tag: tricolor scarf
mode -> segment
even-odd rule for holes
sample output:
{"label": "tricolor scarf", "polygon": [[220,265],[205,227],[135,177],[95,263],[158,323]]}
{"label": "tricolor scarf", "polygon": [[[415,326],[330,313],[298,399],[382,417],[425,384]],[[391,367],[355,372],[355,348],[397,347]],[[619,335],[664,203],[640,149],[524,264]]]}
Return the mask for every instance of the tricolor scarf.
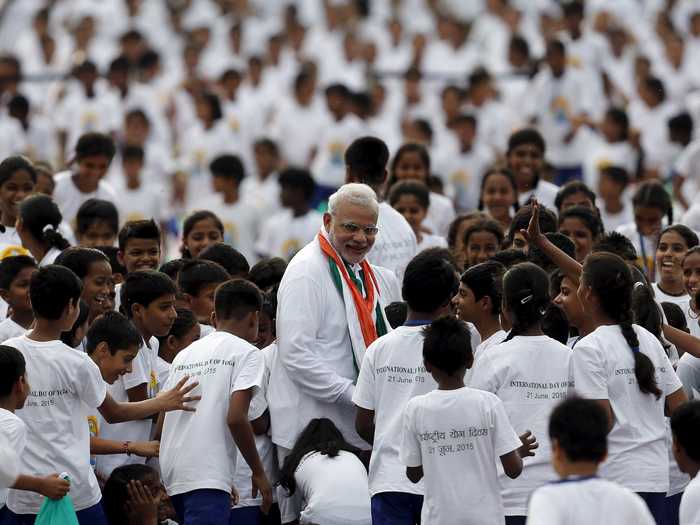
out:
{"label": "tricolor scarf", "polygon": [[326,237],[323,228],[317,237],[322,252],[328,259],[330,273],[334,283],[344,301],[347,321],[352,345],[355,369],[359,371],[366,348],[379,337],[387,333],[387,323],[379,299],[380,292],[375,275],[370,265],[364,260],[360,263],[362,284],[366,292],[365,297],[355,283],[356,279],[350,275],[346,265]]}

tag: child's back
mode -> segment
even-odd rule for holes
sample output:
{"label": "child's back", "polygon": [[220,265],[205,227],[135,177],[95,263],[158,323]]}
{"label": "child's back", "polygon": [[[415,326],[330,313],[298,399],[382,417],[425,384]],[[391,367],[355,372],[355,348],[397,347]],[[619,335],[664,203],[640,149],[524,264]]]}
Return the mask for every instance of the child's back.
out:
{"label": "child's back", "polygon": [[653,525],[655,522],[644,501],[637,494],[613,482],[594,476],[568,479],[546,485],[536,490],[530,501],[527,525],[550,524],[584,525],[608,523],[644,525]]}
{"label": "child's back", "polygon": [[410,400],[404,413],[404,431],[401,458],[408,467],[422,465],[425,478],[425,497],[422,514],[422,523],[446,525],[477,525],[502,524],[504,513],[495,463],[498,458],[520,447],[522,443],[509,423],[503,403],[494,394],[466,387],[453,390],[436,390]]}

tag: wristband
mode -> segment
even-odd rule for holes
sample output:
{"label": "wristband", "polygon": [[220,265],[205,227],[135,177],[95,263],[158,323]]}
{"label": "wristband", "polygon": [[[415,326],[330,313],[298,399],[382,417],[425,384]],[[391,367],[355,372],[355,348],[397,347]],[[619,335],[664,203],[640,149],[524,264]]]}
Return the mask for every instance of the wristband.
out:
{"label": "wristband", "polygon": [[131,442],[132,441],[125,441],[123,445],[124,445],[124,449],[127,456],[131,456],[131,451],[129,450],[129,446]]}

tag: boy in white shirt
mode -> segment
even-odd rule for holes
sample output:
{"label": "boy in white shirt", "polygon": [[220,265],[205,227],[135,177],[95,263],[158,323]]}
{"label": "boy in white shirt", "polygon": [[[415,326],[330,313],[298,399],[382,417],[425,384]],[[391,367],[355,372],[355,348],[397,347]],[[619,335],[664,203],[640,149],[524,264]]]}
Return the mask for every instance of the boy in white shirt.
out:
{"label": "boy in white shirt", "polygon": [[257,338],[259,312],[262,304],[261,292],[251,283],[238,279],[223,284],[216,290],[214,319],[217,331],[197,341],[179,353],[173,361],[167,385],[175,384],[186,374],[199,376],[202,398],[195,413],[182,417],[167,414],[163,420],[160,462],[164,484],[179,517],[189,524],[229,524],[235,464],[238,450],[252,469],[253,497],[260,491],[263,497],[262,510],[266,514],[272,502],[272,492],[257,451],[248,415],[251,398],[262,382],[264,369],[263,357],[256,348],[243,339],[253,340]]}
{"label": "boy in white shirt", "polygon": [[425,367],[437,382],[439,389],[410,400],[404,412],[403,435],[400,457],[406,466],[406,475],[414,484],[425,476],[425,497],[421,522],[445,525],[475,525],[504,524],[504,511],[501,499],[496,462],[498,457],[504,471],[511,478],[517,478],[523,469],[522,457],[535,454],[531,451],[538,446],[535,439],[527,433],[519,438],[510,424],[502,402],[494,394],[465,387],[463,379],[466,371],[472,364],[470,333],[466,324],[452,317],[444,317],[433,322],[424,332],[423,354]]}
{"label": "boy in white shirt", "polygon": [[673,437],[673,452],[680,469],[691,476],[691,481],[687,486],[681,500],[679,512],[679,525],[694,525],[700,522],[700,479],[697,475],[700,470],[700,401],[694,400],[686,403],[677,409],[671,417],[671,426]]}
{"label": "boy in white shirt", "polygon": [[407,303],[408,312],[405,324],[372,343],[365,353],[353,397],[357,410],[355,425],[359,435],[373,447],[369,470],[369,486],[372,499],[372,518],[374,524],[413,524],[419,522],[423,503],[423,484],[413,484],[405,477],[404,466],[399,459],[402,411],[411,398],[433,391],[438,386],[423,365],[423,328],[434,320],[451,313],[451,300],[458,285],[458,280],[453,267],[438,250],[427,250],[414,257],[408,265],[404,276],[402,294]]}
{"label": "boy in white shirt", "polygon": [[574,398],[563,402],[552,412],[549,424],[549,435],[551,442],[552,456],[551,461],[561,480],[543,486],[535,491],[530,499],[527,520],[527,525],[584,525],[596,523],[618,523],[646,525],[654,525],[654,520],[645,503],[637,494],[616,483],[597,477],[598,467],[605,459],[607,454],[607,436],[609,423],[607,415],[597,401]]}
{"label": "boy in white shirt", "polygon": [[203,336],[213,332],[214,328],[210,325],[214,308],[214,302],[215,292],[219,285],[231,279],[231,277],[221,265],[210,260],[193,259],[185,261],[178,275],[177,280],[179,292],[199,323]]}
{"label": "boy in white shirt", "polygon": [[19,255],[4,258],[0,264],[0,295],[11,311],[11,315],[0,323],[0,343],[10,338],[21,335],[29,329],[34,319],[32,308],[29,299],[29,284],[31,276],[37,268],[36,262],[31,256]]}
{"label": "boy in white shirt", "polygon": [[115,186],[119,191],[119,198],[115,203],[119,211],[119,220],[122,225],[128,221],[148,219],[153,219],[158,222],[162,222],[164,218],[162,192],[161,186],[152,180],[144,180],[144,175],[156,175],[148,171],[144,172],[145,160],[144,150],[141,146],[127,145],[121,149],[121,164],[124,180]]}

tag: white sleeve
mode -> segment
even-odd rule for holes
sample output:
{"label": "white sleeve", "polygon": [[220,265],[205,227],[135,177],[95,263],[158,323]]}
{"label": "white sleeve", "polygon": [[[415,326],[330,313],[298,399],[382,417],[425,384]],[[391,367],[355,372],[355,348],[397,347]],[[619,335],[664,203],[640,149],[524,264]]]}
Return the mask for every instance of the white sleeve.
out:
{"label": "white sleeve", "polygon": [[530,500],[527,515],[526,525],[558,525],[564,523],[564,516],[561,515],[559,506],[557,504],[557,500],[547,496],[550,492],[546,486],[534,491]]}
{"label": "white sleeve", "polygon": [[79,398],[90,408],[96,408],[102,405],[106,397],[107,391],[106,384],[97,365],[89,357],[85,356],[82,367],[78,372],[75,385]]}
{"label": "white sleeve", "polygon": [[503,403],[500,399],[496,399],[493,408],[492,417],[493,415],[491,432],[493,436],[494,450],[497,456],[500,457],[513,451],[518,449],[522,444],[516,432],[510,422]]}
{"label": "white sleeve", "polygon": [[320,285],[301,275],[283,284],[278,293],[278,312],[284,312],[277,318],[278,348],[278,356],[290,379],[307,395],[326,403],[334,403],[344,399],[349,404],[352,400],[345,391],[352,390],[352,380],[341,376],[317,356],[325,350],[316,337],[322,323],[324,303]]}
{"label": "white sleeve", "polygon": [[359,407],[368,410],[376,410],[375,383],[376,379],[375,375],[374,358],[376,351],[376,341],[370,345],[365,353],[352,398],[353,403]]}
{"label": "white sleeve", "polygon": [[480,359],[475,361],[472,369],[471,378],[469,386],[472,388],[490,392],[496,394],[499,386],[495,371],[491,363],[491,359],[487,353],[480,354]]}
{"label": "white sleeve", "polygon": [[257,391],[262,384],[265,370],[264,359],[258,350],[250,350],[240,358],[239,369],[232,385],[230,395],[237,391],[241,391],[253,388]]}
{"label": "white sleeve", "polygon": [[119,380],[123,383],[125,390],[129,390],[142,384],[148,384],[150,381],[150,366],[147,353],[149,349],[144,345],[142,345],[139,350],[136,357],[132,361],[132,371],[122,376]]}
{"label": "white sleeve", "polygon": [[16,453],[9,444],[4,436],[0,433],[0,489],[13,486],[19,474],[19,461]]}
{"label": "white sleeve", "polygon": [[577,345],[575,349],[572,353],[570,364],[570,377],[573,378],[575,392],[582,397],[590,399],[609,399],[608,386],[608,379],[604,362],[599,349],[592,347],[588,347]]}
{"label": "white sleeve", "polygon": [[273,257],[279,255],[274,252],[274,246],[272,246],[272,237],[270,220],[263,222],[260,231],[259,239],[255,244],[255,251],[260,255],[266,257]]}
{"label": "white sleeve", "polygon": [[690,363],[687,359],[681,358],[678,363],[678,367],[676,372],[682,384],[688,399],[700,398],[700,362],[696,363]]}
{"label": "white sleeve", "polygon": [[660,367],[657,367],[657,374],[659,386],[666,396],[672,394],[683,387],[683,386],[670,361],[663,349],[661,353],[662,357],[662,362]]}
{"label": "white sleeve", "polygon": [[410,400],[403,413],[403,428],[400,455],[401,460],[403,464],[409,467],[417,467],[423,464],[422,459],[421,448],[418,434],[414,427],[414,421],[417,404]]}

